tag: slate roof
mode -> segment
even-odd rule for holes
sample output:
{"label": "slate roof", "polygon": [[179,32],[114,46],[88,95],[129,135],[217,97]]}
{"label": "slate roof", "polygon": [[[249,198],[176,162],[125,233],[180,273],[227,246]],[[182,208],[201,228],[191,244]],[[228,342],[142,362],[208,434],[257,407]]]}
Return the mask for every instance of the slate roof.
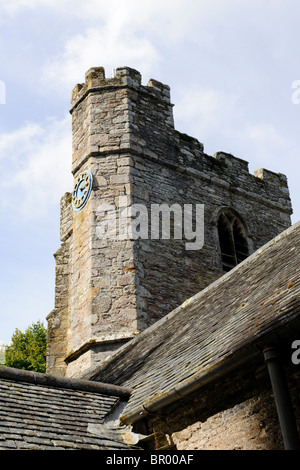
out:
{"label": "slate roof", "polygon": [[123,450],[128,448],[118,431],[113,431],[101,426],[103,422],[122,400],[127,399],[129,391],[116,387],[103,386],[98,388],[84,382],[71,379],[66,379],[0,366],[0,450],[46,450],[50,449],[61,450]]}
{"label": "slate roof", "polygon": [[300,222],[281,234],[256,252],[236,267],[122,347],[103,364],[85,373],[83,377],[96,381],[102,381],[129,386],[134,390],[121,418],[126,423],[133,423],[149,413],[154,412],[223,375],[262,352],[263,347],[288,340],[300,331]]}

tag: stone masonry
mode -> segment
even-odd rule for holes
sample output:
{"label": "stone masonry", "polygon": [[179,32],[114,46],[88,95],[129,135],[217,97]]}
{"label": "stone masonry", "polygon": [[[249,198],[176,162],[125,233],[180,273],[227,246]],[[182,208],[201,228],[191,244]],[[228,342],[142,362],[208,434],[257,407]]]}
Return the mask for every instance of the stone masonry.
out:
{"label": "stone masonry", "polygon": [[[200,391],[195,392],[181,404],[176,403],[164,412],[163,419],[158,415],[151,417],[147,423],[147,430],[149,434],[155,432],[157,437],[154,448],[159,448],[169,442],[178,450],[285,450],[280,429],[276,408],[268,374],[265,365],[260,361],[256,361],[250,366],[230,374],[224,379],[211,384]],[[287,360],[284,365],[288,379],[288,385],[296,419],[299,423],[299,394],[296,387],[299,382],[299,373],[297,367],[293,367]]]}
{"label": "stone masonry", "polygon": [[[247,162],[224,152],[218,152],[213,156],[206,155],[199,141],[175,130],[169,86],[151,79],[146,86],[142,85],[140,72],[126,67],[117,69],[115,78],[106,79],[103,67],[91,68],[86,74],[85,83],[75,87],[72,96],[73,161],[72,170],[75,181],[83,171],[88,169],[93,177],[92,191],[86,204],[79,212],[72,209],[72,193],[66,193],[61,199],[61,246],[56,253],[56,285],[54,310],[48,315],[48,347],[47,368],[49,373],[60,375],[75,376],[97,362],[102,360],[123,343],[139,333],[223,274],[217,226],[219,214],[225,209],[230,209],[242,221],[249,254],[290,226],[291,205],[286,176],[261,169],[250,175]],[[171,237],[160,232],[158,238],[151,236],[152,216],[154,208],[161,208],[162,204],[184,208],[186,204],[193,209],[193,220],[197,221],[195,213],[196,204],[204,208],[204,243],[198,246],[195,239],[175,236],[178,221],[171,210],[170,215]],[[123,224],[133,224],[137,221],[144,222],[140,238],[130,232],[122,231]],[[130,208],[137,204],[145,209],[144,215],[130,213]],[[105,221],[110,228],[109,236],[104,236],[100,229]],[[115,208],[115,212],[104,212],[103,207]],[[193,249],[187,249],[187,242],[191,243]]]}

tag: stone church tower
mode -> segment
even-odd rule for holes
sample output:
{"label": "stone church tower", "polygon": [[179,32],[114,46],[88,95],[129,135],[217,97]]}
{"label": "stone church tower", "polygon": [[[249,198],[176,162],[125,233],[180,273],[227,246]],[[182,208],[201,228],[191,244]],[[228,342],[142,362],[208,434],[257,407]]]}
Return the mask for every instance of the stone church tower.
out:
{"label": "stone church tower", "polygon": [[55,254],[56,272],[55,307],[48,317],[48,345],[47,372],[58,375],[75,376],[95,363],[104,359],[113,351],[238,264],[242,260],[290,225],[291,206],[286,176],[262,169],[250,175],[247,162],[226,153],[218,152],[212,157],[205,154],[199,141],[175,130],[169,87],[152,79],[143,87],[140,73],[127,67],[117,69],[115,78],[106,79],[103,68],[91,68],[86,74],[85,83],[75,87],[72,94],[73,162],[74,189],[72,193],[66,193],[61,200],[61,246]]}

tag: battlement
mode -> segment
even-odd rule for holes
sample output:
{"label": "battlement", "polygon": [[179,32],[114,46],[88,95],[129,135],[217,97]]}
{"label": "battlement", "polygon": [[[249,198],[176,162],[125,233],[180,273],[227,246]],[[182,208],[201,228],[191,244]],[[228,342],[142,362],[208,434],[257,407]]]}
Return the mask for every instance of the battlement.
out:
{"label": "battlement", "polygon": [[142,76],[137,70],[124,66],[116,69],[115,75],[111,78],[106,78],[104,67],[93,67],[88,70],[85,75],[85,83],[76,85],[72,92],[71,106],[72,106],[71,112],[75,105],[81,100],[91,91],[95,91],[103,88],[114,87],[128,87],[133,88],[142,92],[150,93],[154,98],[162,100],[170,104],[170,87],[154,79],[150,79],[146,87],[142,85]]}
{"label": "battlement", "polygon": [[[119,67],[112,78],[106,78],[104,67],[93,67],[86,72],[84,84],[77,84],[73,91],[71,105],[73,140],[73,160],[72,171],[74,175],[78,169],[89,157],[114,152],[124,152],[128,151],[143,152],[145,148],[150,148],[152,152],[156,154],[156,145],[163,145],[163,154],[170,154],[166,146],[173,141],[174,129],[173,106],[170,102],[170,87],[152,78],[145,87],[141,82],[141,73],[129,67]],[[154,143],[150,146],[146,145],[146,141]]]}
{"label": "battlement", "polygon": [[[216,160],[220,162],[226,166],[226,173],[231,177],[235,174],[242,177],[244,175],[250,175],[249,168],[249,164],[246,160],[236,157],[231,154],[224,152],[216,152],[213,156]],[[260,180],[268,185],[270,184],[278,188],[288,188],[288,184],[287,177],[281,173],[277,173],[261,168],[254,171],[254,174],[250,177],[255,177],[255,181]],[[288,190],[286,192],[288,195]]]}
{"label": "battlement", "polygon": [[286,175],[285,175],[281,173],[275,173],[269,170],[267,170],[263,168],[254,171],[254,176],[271,184],[273,184],[277,186],[281,186],[287,188],[288,188],[288,181]]}
{"label": "battlement", "polygon": [[76,84],[72,96],[73,140],[73,164],[72,169],[73,175],[89,157],[103,154],[133,152],[153,161],[178,168],[182,172],[189,172],[199,176],[202,180],[213,182],[222,186],[241,188],[247,183],[249,188],[255,186],[258,191],[270,192],[266,187],[272,187],[272,194],[277,190],[275,199],[288,197],[288,189],[286,176],[260,168],[250,175],[248,162],[223,151],[216,152],[213,156],[205,154],[203,144],[194,138],[174,129],[173,106],[170,101],[170,87],[152,78],[146,86],[142,85],[142,77],[140,72],[130,67],[118,67],[112,78],[106,78],[104,67],[92,67],[85,73],[85,84]]}
{"label": "battlement", "polygon": [[242,159],[236,157],[231,154],[223,152],[216,152],[213,156],[215,159],[225,164],[228,168],[234,167],[236,171],[239,171],[245,173],[249,173],[249,166],[248,162]]}

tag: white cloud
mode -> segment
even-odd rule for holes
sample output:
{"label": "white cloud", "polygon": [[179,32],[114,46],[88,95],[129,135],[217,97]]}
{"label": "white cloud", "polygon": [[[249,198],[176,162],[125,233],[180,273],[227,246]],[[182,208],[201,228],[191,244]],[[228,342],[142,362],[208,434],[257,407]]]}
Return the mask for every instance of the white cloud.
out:
{"label": "white cloud", "polygon": [[91,66],[104,66],[106,69],[106,73],[110,78],[112,69],[120,66],[129,65],[147,74],[150,73],[159,61],[159,54],[147,38],[143,38],[137,39],[133,32],[129,30],[114,29],[110,26],[106,26],[101,29],[90,28],[83,34],[79,34],[74,36],[66,42],[63,52],[59,55],[51,59],[45,64],[43,74],[43,80],[47,87],[54,84],[57,90],[60,86],[63,93],[69,92],[75,86],[78,81],[83,81],[85,73]]}
{"label": "white cloud", "polygon": [[27,218],[46,215],[48,207],[57,204],[64,192],[72,189],[71,166],[71,136],[70,117],[69,116],[59,121],[50,121],[43,126],[32,123],[25,124],[22,128],[0,135],[0,157],[7,176],[3,184],[4,189],[1,201],[2,207],[13,208],[15,212]]}
{"label": "white cloud", "polygon": [[34,140],[40,136],[42,131],[41,127],[37,124],[33,123],[26,123],[22,128],[9,132],[0,134],[0,159],[5,160],[9,159],[14,161],[16,157],[15,148],[20,142],[22,146],[22,152],[27,153],[31,150],[34,144]]}
{"label": "white cloud", "polygon": [[190,89],[179,93],[174,110],[176,128],[179,123],[179,131],[182,126],[189,122],[189,130],[195,138],[198,138],[200,132],[200,140],[203,133],[211,132],[220,134],[228,126],[235,120],[239,118],[241,110],[238,106],[239,96],[238,90],[234,93],[226,93],[220,90],[211,88],[207,89]]}
{"label": "white cloud", "polygon": [[255,164],[269,169],[273,171],[279,171],[284,172],[288,170],[290,161],[286,160],[283,166],[282,155],[292,155],[293,153],[294,142],[292,140],[288,140],[273,123],[267,123],[263,122],[249,125],[246,127],[244,132],[241,132],[241,138],[248,143],[249,149],[252,149],[252,165]]}
{"label": "white cloud", "polygon": [[[64,93],[72,88],[77,82],[82,80],[86,71],[93,66],[103,66],[108,74],[116,67],[128,65],[139,70],[147,79],[156,75],[159,70],[161,63],[176,62],[176,47],[187,43],[185,50],[192,44],[198,49],[197,53],[201,54],[201,47],[211,50],[217,47],[220,24],[224,22],[224,14],[230,18],[232,9],[240,3],[236,0],[206,2],[206,0],[189,1],[183,0],[130,0],[125,2],[118,0],[105,1],[93,0],[82,2],[67,0],[58,4],[53,2],[57,9],[66,9],[69,4],[68,14],[75,19],[80,22],[79,33],[71,35],[56,55],[51,56],[43,66],[42,78],[47,87],[53,85]],[[212,17],[217,29],[211,29],[211,21]],[[176,68],[181,72],[181,65],[179,61]],[[173,55],[168,58],[168,51]],[[199,61],[198,55],[194,60]],[[181,51],[178,58],[181,60]],[[247,4],[251,3],[245,0]]]}
{"label": "white cloud", "polygon": [[10,14],[15,14],[24,9],[33,9],[37,7],[38,6],[47,6],[52,4],[55,3],[50,1],[52,0],[11,0],[8,2],[5,0],[0,0],[0,6],[2,10]]}
{"label": "white cloud", "polygon": [[246,136],[250,139],[255,141],[259,143],[263,143],[266,145],[274,144],[272,145],[285,145],[286,143],[285,139],[283,138],[273,124],[267,123],[257,123],[259,124],[249,125],[246,130]]}

